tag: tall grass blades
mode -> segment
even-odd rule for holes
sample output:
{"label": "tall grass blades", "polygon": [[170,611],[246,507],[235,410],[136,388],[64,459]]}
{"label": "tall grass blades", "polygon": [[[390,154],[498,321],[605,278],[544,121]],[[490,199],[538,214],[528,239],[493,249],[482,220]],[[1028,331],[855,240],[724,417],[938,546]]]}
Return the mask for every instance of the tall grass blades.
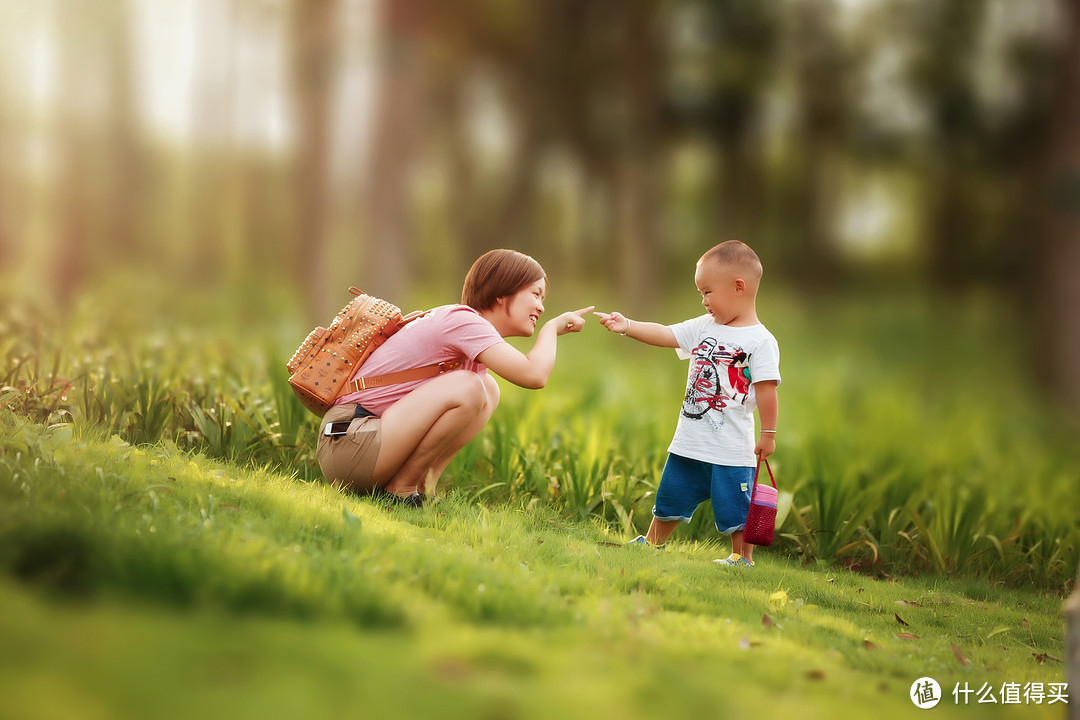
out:
{"label": "tall grass blades", "polygon": [[917,530],[917,541],[925,548],[927,557],[934,570],[940,573],[953,572],[958,568],[965,567],[975,554],[978,541],[985,523],[984,518],[997,509],[989,506],[985,493],[978,489],[963,485],[954,478],[944,477],[932,491],[924,490],[918,499],[910,502],[907,509]]}
{"label": "tall grass blades", "polygon": [[[1036,582],[1061,589],[1071,584],[1078,559],[1080,490],[1071,447],[1077,423],[1050,412],[1033,398],[1017,396],[1002,410],[996,378],[1008,374],[1011,358],[991,352],[996,328],[982,306],[970,312],[961,305],[934,311],[919,299],[888,315],[870,303],[822,304],[811,319],[798,304],[788,304],[772,326],[784,349],[781,431],[773,464],[780,488],[793,502],[771,552],[887,573],[924,572],[987,575],[1001,582]],[[303,409],[287,384],[282,361],[289,323],[269,312],[257,322],[218,310],[237,305],[208,296],[196,298],[190,314],[150,316],[170,306],[153,298],[157,288],[140,288],[145,303],[131,303],[116,289],[88,294],[83,305],[64,318],[10,304],[0,310],[0,403],[23,422],[45,426],[65,422],[77,431],[145,446],[168,445],[240,466],[269,467],[306,481],[320,478],[315,456],[317,420]],[[629,537],[645,530],[677,412],[686,367],[671,354],[590,328],[580,335],[560,340],[558,365],[546,389],[526,391],[501,381],[502,399],[491,424],[453,460],[439,488],[481,504],[547,509],[569,519],[595,521]],[[718,541],[706,503],[675,539],[705,543]],[[925,347],[931,347],[947,336],[948,353],[933,356],[933,374],[922,368]]]}

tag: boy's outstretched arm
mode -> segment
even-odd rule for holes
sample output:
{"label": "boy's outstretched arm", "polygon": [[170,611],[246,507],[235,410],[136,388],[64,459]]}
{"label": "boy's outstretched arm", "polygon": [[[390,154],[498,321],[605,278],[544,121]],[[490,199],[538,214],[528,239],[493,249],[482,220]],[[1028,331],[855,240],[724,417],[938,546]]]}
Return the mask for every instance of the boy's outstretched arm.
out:
{"label": "boy's outstretched arm", "polygon": [[775,451],[778,414],[778,397],[776,381],[762,381],[754,384],[761,433],[753,453],[761,460],[765,459]]}
{"label": "boy's outstretched arm", "polygon": [[672,330],[667,326],[656,323],[633,321],[618,312],[608,313],[594,312],[593,314],[599,318],[602,325],[610,331],[625,335],[641,342],[658,347],[675,348],[679,347],[678,343]]}

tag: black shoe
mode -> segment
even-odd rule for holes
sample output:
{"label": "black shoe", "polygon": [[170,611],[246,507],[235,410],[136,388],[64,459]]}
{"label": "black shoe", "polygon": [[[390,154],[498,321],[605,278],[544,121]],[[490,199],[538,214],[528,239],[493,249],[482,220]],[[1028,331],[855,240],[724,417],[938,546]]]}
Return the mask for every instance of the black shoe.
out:
{"label": "black shoe", "polygon": [[378,487],[372,490],[372,497],[379,499],[388,501],[392,504],[406,507],[419,508],[423,506],[424,502],[424,496],[418,492],[414,492],[407,496],[400,496],[386,490],[382,487]]}
{"label": "black shoe", "polygon": [[400,498],[400,503],[402,506],[414,508],[421,508],[425,502],[425,496],[417,492],[415,492],[408,496]]}

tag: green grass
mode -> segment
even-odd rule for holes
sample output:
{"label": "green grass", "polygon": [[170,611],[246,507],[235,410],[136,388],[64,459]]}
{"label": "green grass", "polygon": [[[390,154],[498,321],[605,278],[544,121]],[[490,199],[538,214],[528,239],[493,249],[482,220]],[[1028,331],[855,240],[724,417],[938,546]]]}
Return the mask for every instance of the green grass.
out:
{"label": "green grass", "polygon": [[[412,512],[346,496],[320,482],[314,454],[315,424],[287,389],[282,366],[307,331],[287,294],[266,290],[182,293],[119,279],[64,313],[12,296],[0,301],[0,698],[0,717],[320,717],[354,710],[369,717],[644,717],[665,714],[907,717],[911,681],[926,674],[939,679],[947,695],[936,713],[1058,718],[1061,705],[955,707],[952,686],[1062,681],[1062,600],[1075,583],[1080,535],[1074,442],[1078,426],[1035,392],[1023,354],[999,349],[1025,346],[1021,327],[988,298],[866,297],[803,302],[777,295],[763,298],[762,316],[781,341],[781,430],[772,464],[787,506],[775,545],[758,551],[755,571],[727,573],[710,561],[729,552],[703,505],[663,553],[620,546],[645,528],[682,393],[686,367],[673,354],[590,328],[560,341],[558,366],[547,388],[535,393],[506,385],[494,420],[448,468],[439,505]],[[650,319],[673,323],[699,311],[692,294]],[[596,300],[586,295],[561,303],[576,308]]]}
{"label": "green grass", "polygon": [[[783,381],[778,449],[772,460],[784,501],[789,503],[775,551],[806,562],[824,561],[887,575],[963,574],[1018,588],[1032,584],[1067,594],[1080,559],[1080,492],[1072,444],[1080,426],[1039,396],[1024,354],[998,349],[1026,346],[1022,327],[989,297],[937,298],[909,292],[892,296],[819,299],[809,304],[781,295],[763,297],[762,315],[781,341]],[[67,422],[140,444],[163,442],[242,466],[258,466],[316,482],[314,418],[305,412],[287,386],[283,364],[307,332],[286,293],[265,290],[171,294],[165,289],[124,280],[85,297],[83,304],[63,316],[13,297],[0,316],[0,402],[20,415],[44,423]],[[611,531],[631,535],[644,532],[683,390],[685,367],[673,354],[603,332],[594,322],[583,335],[563,338],[556,373],[541,393],[503,384],[502,404],[492,424],[451,464],[443,485],[467,493],[478,503],[549,507],[567,519],[600,519]],[[676,539],[719,540],[705,505]],[[700,311],[690,296],[657,313],[654,319],[670,323]],[[565,299],[570,307],[596,300],[586,295]]]}
{"label": "green grass", "polygon": [[[980,580],[934,578],[887,580],[798,563],[763,549],[755,571],[725,571],[710,562],[727,550],[711,542],[685,542],[661,552],[618,546],[623,538],[598,521],[568,519],[547,506],[479,505],[459,490],[421,511],[393,508],[343,495],[332,487],[184,453],[168,443],[142,447],[64,426],[48,429],[5,411],[0,417],[0,570],[0,685],[5,717],[327,717],[355,711],[369,717],[643,717],[665,714],[743,715],[766,707],[769,715],[905,717],[916,710],[906,696],[913,679],[929,674],[944,686],[1062,681],[1060,599],[1052,593],[1004,590]],[[990,712],[1001,717],[1059,717],[1058,708],[1019,704]],[[947,696],[937,713],[967,714]]]}

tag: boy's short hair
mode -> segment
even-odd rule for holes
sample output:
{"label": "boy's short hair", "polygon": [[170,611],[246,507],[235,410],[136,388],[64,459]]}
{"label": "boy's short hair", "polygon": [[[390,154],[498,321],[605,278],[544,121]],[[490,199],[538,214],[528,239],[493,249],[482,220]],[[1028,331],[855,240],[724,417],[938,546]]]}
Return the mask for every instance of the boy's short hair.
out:
{"label": "boy's short hair", "polygon": [[699,265],[707,261],[715,261],[721,264],[732,266],[739,272],[748,275],[746,279],[755,282],[760,281],[763,271],[763,267],[757,255],[748,245],[736,240],[732,240],[718,244],[706,252],[698,262]]}
{"label": "boy's short hair", "polygon": [[538,262],[528,255],[508,249],[496,249],[486,253],[476,260],[466,275],[462,292],[461,303],[480,311],[493,308],[499,298],[510,296],[543,278],[545,295],[548,288],[546,273]]}

